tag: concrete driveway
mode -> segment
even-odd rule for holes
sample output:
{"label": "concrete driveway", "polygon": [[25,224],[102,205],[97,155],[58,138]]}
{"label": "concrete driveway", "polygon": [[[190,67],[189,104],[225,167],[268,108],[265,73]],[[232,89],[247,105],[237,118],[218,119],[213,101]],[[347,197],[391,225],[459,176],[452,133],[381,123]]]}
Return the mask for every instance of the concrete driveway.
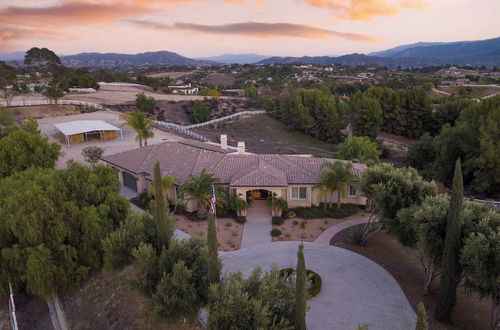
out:
{"label": "concrete driveway", "polygon": [[272,229],[271,216],[271,209],[266,205],[266,201],[262,200],[254,200],[251,205],[246,216],[247,222],[245,223],[244,228],[241,245],[242,248],[262,244],[270,243],[272,240],[270,233]]}
{"label": "concrete driveway", "polygon": [[[370,324],[369,330],[396,329],[400,330],[415,329],[416,316],[413,310],[395,279],[385,270],[377,264],[367,258],[345,249],[326,245],[306,242],[304,246],[305,258],[307,268],[316,271],[322,278],[322,288],[319,294],[309,301],[310,309],[307,314],[307,325],[310,330],[355,330],[361,324]],[[274,262],[281,268],[296,267],[298,242],[277,242],[243,248],[233,252],[221,254],[223,261],[223,273],[241,270],[247,277],[255,267],[260,266],[267,271]]]}

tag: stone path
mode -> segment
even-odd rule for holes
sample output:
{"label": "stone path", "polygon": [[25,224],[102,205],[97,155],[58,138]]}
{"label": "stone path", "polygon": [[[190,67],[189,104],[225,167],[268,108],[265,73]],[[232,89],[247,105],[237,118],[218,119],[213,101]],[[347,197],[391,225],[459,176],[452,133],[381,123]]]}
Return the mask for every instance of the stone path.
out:
{"label": "stone path", "polygon": [[356,225],[361,224],[367,223],[370,217],[364,217],[360,218],[344,221],[334,225],[328,228],[317,237],[314,241],[314,243],[330,245],[331,239],[337,234],[343,230]]}
{"label": "stone path", "polygon": [[[308,301],[311,308],[307,313],[306,321],[309,329],[320,330],[334,330],[357,329],[358,325],[369,323],[369,330],[399,330],[414,329],[417,317],[396,280],[385,270],[374,262],[360,255],[345,249],[327,245],[305,242],[304,247],[305,259],[307,268],[316,272],[322,277],[322,287],[319,294]],[[223,273],[232,272],[239,270],[243,272],[244,276],[248,276],[255,267],[260,266],[266,272],[274,262],[281,268],[296,266],[297,258],[296,254],[299,242],[289,241],[287,242],[275,242],[256,246],[252,246],[221,255],[223,262]]]}
{"label": "stone path", "polygon": [[271,219],[271,211],[264,201],[259,200],[255,200],[249,209],[246,217],[247,221],[244,226],[243,236],[242,237],[241,248],[258,245],[272,242],[272,238],[270,234],[272,228]]}

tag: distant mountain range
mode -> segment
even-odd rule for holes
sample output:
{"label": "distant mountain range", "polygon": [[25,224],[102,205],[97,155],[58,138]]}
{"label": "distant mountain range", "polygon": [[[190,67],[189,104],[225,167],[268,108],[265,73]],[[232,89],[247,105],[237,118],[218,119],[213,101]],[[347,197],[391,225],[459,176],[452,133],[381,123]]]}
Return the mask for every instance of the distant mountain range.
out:
{"label": "distant mountain range", "polygon": [[[374,52],[367,55],[357,53],[339,56],[269,57],[256,54],[227,54],[195,59],[185,57],[173,52],[166,51],[150,52],[135,54],[105,53],[83,53],[67,56],[60,56],[63,64],[70,67],[117,67],[167,65],[194,65],[229,64],[235,63],[276,64],[299,63],[324,65],[339,64],[355,66],[366,65],[376,65],[392,67],[400,66],[405,67],[417,67],[446,64],[483,66],[500,66],[500,37],[491,39],[476,41],[464,41],[443,43],[439,42],[422,42],[401,46],[378,52]],[[0,61],[7,61],[22,60],[25,52],[15,52],[13,53],[0,53]]]}
{"label": "distant mountain range", "polygon": [[269,58],[269,56],[251,53],[249,54],[226,54],[215,56],[196,58],[198,60],[207,60],[216,62],[224,64],[252,64],[267,58]]}
{"label": "distant mountain range", "polygon": [[198,65],[217,64],[216,62],[204,60],[197,60],[185,57],[173,52],[165,51],[159,51],[155,52],[149,52],[134,54],[106,53],[82,53],[74,55],[60,57],[63,65],[71,67],[115,67],[138,66],[171,65]]}

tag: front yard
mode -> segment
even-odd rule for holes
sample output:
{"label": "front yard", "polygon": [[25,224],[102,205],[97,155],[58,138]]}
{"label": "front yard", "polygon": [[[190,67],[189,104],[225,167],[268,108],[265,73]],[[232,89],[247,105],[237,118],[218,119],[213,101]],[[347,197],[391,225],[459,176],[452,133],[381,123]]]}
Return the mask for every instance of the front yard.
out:
{"label": "front yard", "polygon": [[[217,218],[217,237],[220,251],[232,251],[240,248],[243,231],[243,224],[238,223],[234,218]],[[191,220],[183,215],[176,215],[177,219],[175,226],[176,228],[185,232],[192,236],[206,241],[207,237],[208,222],[207,219],[195,220]]]}

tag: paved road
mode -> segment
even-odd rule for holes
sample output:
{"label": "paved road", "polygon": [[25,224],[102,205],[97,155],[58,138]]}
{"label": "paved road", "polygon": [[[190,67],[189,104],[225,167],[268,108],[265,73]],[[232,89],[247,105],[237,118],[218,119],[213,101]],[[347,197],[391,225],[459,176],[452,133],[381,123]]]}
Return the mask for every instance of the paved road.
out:
{"label": "paved road", "polygon": [[251,206],[248,210],[247,221],[245,224],[242,238],[241,247],[246,247],[269,243],[273,240],[270,234],[272,228],[271,219],[271,211],[264,200],[254,200]]}
{"label": "paved road", "polygon": [[[332,246],[306,242],[304,250],[307,268],[316,271],[322,278],[322,288],[319,294],[309,301],[310,309],[307,314],[307,324],[309,329],[318,330],[356,330],[359,324],[370,323],[369,330],[401,330],[414,329],[416,316],[413,310],[396,280],[385,270],[377,264],[366,258],[348,250]],[[275,262],[280,268],[296,266],[296,255],[299,242],[287,241],[289,242],[276,242],[244,248],[233,252],[223,254],[223,273],[241,270],[247,277],[255,267],[260,265],[265,271]]]}

